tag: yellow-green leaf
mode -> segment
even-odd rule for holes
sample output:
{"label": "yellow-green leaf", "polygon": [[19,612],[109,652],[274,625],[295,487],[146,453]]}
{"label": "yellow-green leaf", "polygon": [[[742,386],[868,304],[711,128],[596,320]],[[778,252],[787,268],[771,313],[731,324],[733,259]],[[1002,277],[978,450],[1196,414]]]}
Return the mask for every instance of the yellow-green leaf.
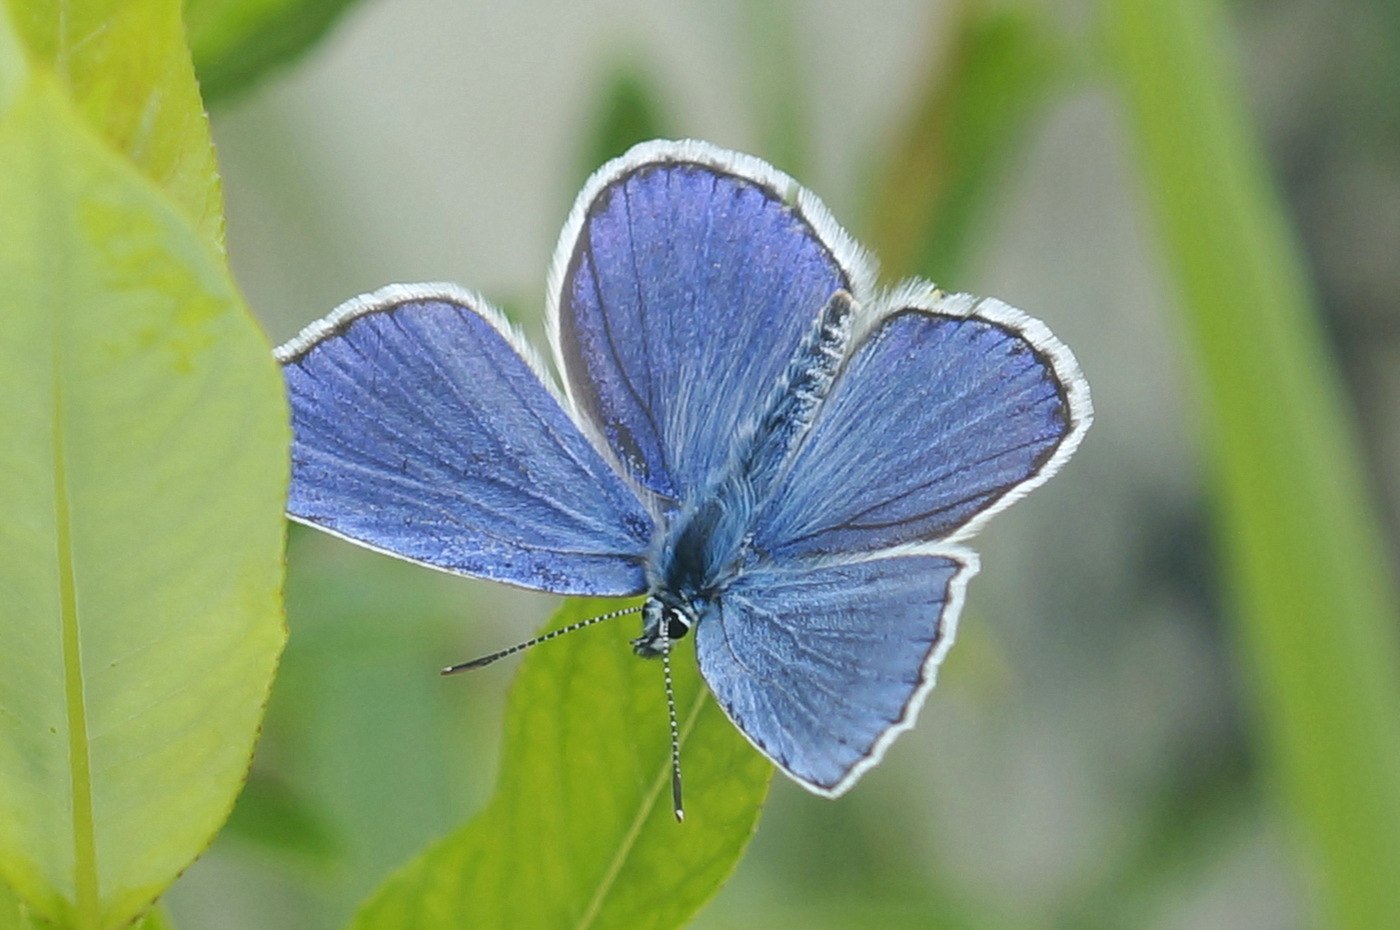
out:
{"label": "yellow-green leaf", "polygon": [[19,94],[28,78],[28,71],[24,50],[16,33],[9,21],[7,8],[0,2],[0,119],[5,114],[14,98]]}
{"label": "yellow-green leaf", "polygon": [[[24,905],[4,883],[0,881],[0,930],[55,930],[55,925],[36,916]],[[130,930],[174,930],[174,925],[163,908],[158,904],[131,926]]]}
{"label": "yellow-green leaf", "polygon": [[0,119],[0,461],[0,767],[0,875],[38,915],[81,930],[119,927],[139,914],[210,841],[243,781],[284,631],[279,608],[288,427],[278,374],[216,251],[168,196],[90,130],[53,80],[37,69]]}
{"label": "yellow-green leaf", "polygon": [[[579,930],[669,928],[686,922],[729,876],[753,834],[772,768],[735,730],[699,679],[690,642],[684,640],[673,656],[682,738],[686,820],[677,824],[671,810],[668,726],[660,662],[634,657],[627,640],[639,630],[636,617],[616,619],[533,650],[524,661],[508,701],[502,765],[495,794],[479,817],[391,877],[353,924],[358,930],[553,927]],[[617,607],[616,601],[572,601],[555,617],[553,628]],[[463,688],[482,687],[468,676],[443,684]]]}
{"label": "yellow-green leaf", "polygon": [[221,193],[208,126],[185,40],[179,0],[0,0],[8,5],[15,28],[32,61],[56,76],[90,126],[169,194],[211,243],[222,248],[223,224]]}

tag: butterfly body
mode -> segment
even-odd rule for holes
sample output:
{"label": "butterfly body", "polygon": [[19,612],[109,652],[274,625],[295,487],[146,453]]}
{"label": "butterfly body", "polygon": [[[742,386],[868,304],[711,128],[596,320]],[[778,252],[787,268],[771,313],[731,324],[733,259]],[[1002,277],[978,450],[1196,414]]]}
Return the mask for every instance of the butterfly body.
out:
{"label": "butterfly body", "polygon": [[718,484],[707,498],[678,512],[674,520],[661,524],[656,549],[648,564],[648,598],[643,608],[643,635],[633,643],[638,656],[653,657],[660,654],[660,638],[680,639],[698,622],[708,606],[743,572],[745,562],[753,557],[750,540],[753,509],[751,493],[744,476],[737,475]]}
{"label": "butterfly body", "polygon": [[784,462],[811,425],[849,346],[856,307],[849,294],[838,292],[825,305],[758,414],[738,431],[727,463],[692,502],[672,519],[663,516],[659,522],[658,543],[649,561],[649,596],[643,612],[643,633],[633,644],[637,655],[650,658],[661,654],[660,639],[684,637],[746,567],[763,559],[753,542],[755,520]]}
{"label": "butterfly body", "polygon": [[872,262],[808,191],[759,160],[687,140],[643,144],[592,176],[567,219],[550,277],[547,322],[562,389],[520,336],[478,296],[447,285],[393,286],[350,302],[278,350],[291,398],[294,435],[290,516],[372,548],[444,570],[562,594],[646,596],[636,654],[670,658],[671,643],[693,632],[700,673],[729,717],[755,746],[809,791],[838,796],[879,760],[896,735],[911,726],[952,639],[968,582],[979,566],[964,542],[982,523],[1052,475],[1077,447],[1092,417],[1088,389],[1071,354],[1042,324],[995,300],[947,293],[922,280],[877,292]]}

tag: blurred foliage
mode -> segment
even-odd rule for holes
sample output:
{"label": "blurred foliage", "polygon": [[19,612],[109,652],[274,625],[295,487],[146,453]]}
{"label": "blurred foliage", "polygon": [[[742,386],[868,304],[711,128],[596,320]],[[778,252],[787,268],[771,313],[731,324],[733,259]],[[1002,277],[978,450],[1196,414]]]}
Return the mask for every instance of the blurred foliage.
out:
{"label": "blurred foliage", "polygon": [[671,131],[665,116],[667,109],[652,81],[637,67],[624,67],[613,71],[604,86],[598,106],[588,124],[588,135],[582,147],[584,155],[581,167],[580,182],[607,161],[620,156],[635,144],[649,139],[668,137]]}
{"label": "blurred foliage", "polygon": [[1255,702],[1277,781],[1300,827],[1301,865],[1317,871],[1328,926],[1383,927],[1400,909],[1400,653],[1395,622],[1400,608],[1354,438],[1352,416],[1331,363],[1302,262],[1252,134],[1229,61],[1220,11],[1212,0],[1110,0],[1103,11],[1148,190],[1181,297],[1186,330],[1200,360],[1208,445],[1215,472],[1218,530],[1238,617],[1241,654],[1256,688]]}
{"label": "blurred foliage", "polygon": [[790,176],[801,179],[806,174],[810,145],[807,83],[800,69],[800,33],[797,13],[800,5],[790,0],[744,0],[742,34],[747,41],[746,58],[751,73],[744,85],[751,96],[749,108],[758,128],[759,154]]}
{"label": "blurred foliage", "polygon": [[260,853],[271,853],[314,866],[336,860],[343,854],[341,839],[329,817],[294,789],[275,777],[253,773],[240,796],[224,829],[228,836],[246,838],[261,847]]}
{"label": "blurred foliage", "polygon": [[956,288],[981,223],[995,202],[1007,171],[1021,153],[1030,129],[1063,84],[1067,54],[1039,14],[1028,8],[990,5],[979,0],[959,0],[952,30],[940,29],[934,44],[945,46],[941,55],[933,55],[915,107],[901,128],[893,153],[877,174],[869,226],[871,248],[881,261],[883,274],[892,279],[916,274]]}
{"label": "blurred foliage", "polygon": [[324,37],[355,0],[184,0],[185,21],[200,86],[206,103],[213,105],[244,92],[277,68],[288,64]]}
{"label": "blurred foliage", "polygon": [[25,7],[13,33],[9,11],[0,6],[0,48],[26,50],[0,93],[0,362],[0,389],[17,414],[0,422],[0,549],[0,628],[7,646],[0,655],[0,873],[36,915],[84,930],[124,926],[142,912],[212,839],[242,784],[284,633],[280,608],[287,431],[279,382],[263,341],[231,283],[218,248],[221,223],[209,138],[179,27],[178,6],[153,2]]}

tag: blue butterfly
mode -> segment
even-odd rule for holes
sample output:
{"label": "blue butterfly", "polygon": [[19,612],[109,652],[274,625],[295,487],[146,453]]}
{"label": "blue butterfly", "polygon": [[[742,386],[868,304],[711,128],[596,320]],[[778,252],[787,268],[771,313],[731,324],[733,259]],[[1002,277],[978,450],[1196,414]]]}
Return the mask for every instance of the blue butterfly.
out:
{"label": "blue butterfly", "polygon": [[[693,141],[640,144],[590,177],[565,223],[549,278],[548,332],[563,391],[524,339],[481,297],[449,285],[391,286],[350,301],[279,349],[294,416],[290,517],[373,549],[443,570],[566,595],[646,596],[636,654],[669,661],[672,642],[694,631],[699,671],[728,716],[756,748],[802,786],[826,797],[845,792],[913,722],[951,640],[977,556],[962,545],[986,520],[1056,472],[1079,444],[1092,418],[1089,390],[1072,355],[1041,323],[994,299],[946,293],[919,279],[877,292],[873,262],[808,190],[760,160]],[[681,814],[678,760],[672,778],[676,814]],[[484,664],[538,640],[451,669]]]}

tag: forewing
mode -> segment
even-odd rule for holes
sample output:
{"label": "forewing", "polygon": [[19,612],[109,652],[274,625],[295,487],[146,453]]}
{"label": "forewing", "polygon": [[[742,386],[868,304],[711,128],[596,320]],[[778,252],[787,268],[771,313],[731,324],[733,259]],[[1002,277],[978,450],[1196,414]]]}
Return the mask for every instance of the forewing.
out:
{"label": "forewing", "polygon": [[755,159],[692,142],[643,144],[599,171],[585,187],[564,230],[551,279],[551,335],[573,402],[632,476],[666,499],[684,500],[702,490],[715,469],[725,463],[742,422],[756,418],[799,341],[837,289],[861,295],[869,286],[868,262],[816,199],[787,177]]}
{"label": "forewing", "polygon": [[889,742],[912,724],[924,696],[933,683],[937,665],[951,643],[966,582],[977,569],[974,555],[954,551],[944,554],[894,556],[821,567],[770,567],[743,574],[696,625],[699,669],[726,713],[755,746],[798,782],[819,794],[840,795],[880,758]]}
{"label": "forewing", "polygon": [[350,302],[279,350],[291,405],[294,435],[289,515],[358,543],[437,568],[564,594],[625,595],[644,589],[642,561],[653,523],[637,496],[601,457],[546,385],[522,344],[488,305],[450,286],[392,287]]}
{"label": "forewing", "polygon": [[757,520],[756,545],[778,559],[879,550],[905,543],[943,540],[968,535],[986,518],[1054,473],[1078,444],[1092,416],[1087,387],[1070,352],[1041,324],[995,300],[939,295],[922,305],[903,301],[877,319],[840,372],[807,437]]}

